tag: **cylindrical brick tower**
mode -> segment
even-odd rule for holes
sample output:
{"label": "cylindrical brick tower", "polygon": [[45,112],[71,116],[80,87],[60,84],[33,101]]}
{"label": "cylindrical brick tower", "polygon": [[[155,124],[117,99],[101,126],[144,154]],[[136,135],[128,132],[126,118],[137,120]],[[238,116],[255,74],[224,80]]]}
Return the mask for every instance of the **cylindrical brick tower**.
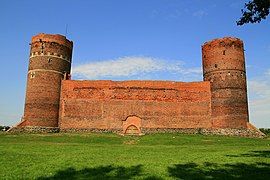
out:
{"label": "cylindrical brick tower", "polygon": [[28,71],[27,82],[25,105],[24,114],[22,126],[56,127],[58,127],[58,120],[59,104],[61,87],[61,83],[62,79],[66,78],[70,74],[72,53],[73,43],[64,36],[60,35],[44,34],[42,33],[32,37]]}
{"label": "cylindrical brick tower", "polygon": [[226,38],[216,39],[205,43],[202,47],[203,71],[204,81],[211,81],[212,103],[211,102],[212,109],[212,119],[214,128],[247,128],[247,123],[249,120],[248,110],[247,91],[246,79],[245,62],[243,42],[239,38],[224,37]]}

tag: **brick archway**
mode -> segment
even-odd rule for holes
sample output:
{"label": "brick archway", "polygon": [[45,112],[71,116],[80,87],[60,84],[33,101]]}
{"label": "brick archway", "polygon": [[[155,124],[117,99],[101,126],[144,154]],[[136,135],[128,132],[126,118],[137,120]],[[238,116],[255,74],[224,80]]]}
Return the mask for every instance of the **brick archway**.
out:
{"label": "brick archway", "polygon": [[134,125],[131,125],[127,127],[124,134],[129,135],[139,135],[140,133],[138,128]]}
{"label": "brick archway", "polygon": [[140,135],[141,133],[141,118],[140,118],[136,116],[130,116],[126,118],[123,122],[123,134],[130,135]]}

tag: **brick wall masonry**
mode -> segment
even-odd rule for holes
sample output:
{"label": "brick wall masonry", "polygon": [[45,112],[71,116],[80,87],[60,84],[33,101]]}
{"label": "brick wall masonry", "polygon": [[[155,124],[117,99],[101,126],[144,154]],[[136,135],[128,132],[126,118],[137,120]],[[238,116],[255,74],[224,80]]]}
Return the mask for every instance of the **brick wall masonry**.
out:
{"label": "brick wall masonry", "polygon": [[75,81],[67,80],[62,82],[62,86],[60,108],[60,118],[59,125],[60,129],[67,129],[71,128],[84,129],[88,128],[103,129],[116,129],[123,130],[123,125],[128,126],[125,121],[130,116],[135,116],[141,119],[141,121],[139,129],[156,128],[208,128],[212,127],[211,116],[211,103],[210,82],[204,82],[185,83],[181,82],[157,81],[124,81],[120,82],[108,81]]}
{"label": "brick wall masonry", "polygon": [[39,34],[32,38],[27,79],[27,85],[24,116],[23,121],[13,130],[39,131],[45,132],[66,131],[82,131],[115,132],[123,134],[141,134],[155,132],[190,132],[192,133],[255,136],[261,133],[256,128],[249,124],[245,63],[243,42],[237,38],[227,37],[210,41],[202,46],[203,73],[204,81],[200,82],[144,81],[86,81],[70,80],[70,73],[73,43],[61,35]]}
{"label": "brick wall masonry", "polygon": [[213,126],[217,128],[247,128],[247,123],[249,120],[248,112],[247,91],[246,78],[245,65],[244,50],[243,43],[240,39],[236,38],[229,38],[216,39],[206,43],[202,47],[203,70],[204,76],[204,81],[211,81],[212,107],[212,114]]}
{"label": "brick wall masonry", "polygon": [[29,59],[29,65],[27,77],[27,86],[25,103],[24,116],[25,123],[21,124],[21,126],[30,126],[53,127],[58,127],[58,120],[59,106],[61,86],[61,81],[65,78],[65,74],[69,74],[71,66],[72,46],[74,44],[63,36],[59,35],[37,34],[39,35],[33,37],[31,43],[31,47]]}

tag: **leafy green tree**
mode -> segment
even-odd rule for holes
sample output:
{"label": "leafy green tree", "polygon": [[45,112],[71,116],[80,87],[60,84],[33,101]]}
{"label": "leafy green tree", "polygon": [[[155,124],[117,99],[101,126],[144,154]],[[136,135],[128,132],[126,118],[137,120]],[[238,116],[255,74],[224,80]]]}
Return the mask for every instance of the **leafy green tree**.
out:
{"label": "leafy green tree", "polygon": [[244,9],[241,9],[242,13],[242,17],[237,21],[237,25],[243,25],[249,23],[257,23],[261,22],[262,19],[266,19],[266,18],[269,14],[270,4],[270,0],[253,0],[246,3]]}

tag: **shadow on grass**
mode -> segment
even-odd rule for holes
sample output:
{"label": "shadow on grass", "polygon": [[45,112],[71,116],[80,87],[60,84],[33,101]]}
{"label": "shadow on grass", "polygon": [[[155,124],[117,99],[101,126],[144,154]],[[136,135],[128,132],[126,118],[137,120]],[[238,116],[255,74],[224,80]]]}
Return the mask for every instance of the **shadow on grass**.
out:
{"label": "shadow on grass", "polygon": [[238,155],[227,155],[225,156],[232,157],[257,157],[270,158],[270,151],[268,150],[263,150],[261,151],[251,151],[251,152]]}
{"label": "shadow on grass", "polygon": [[[58,171],[55,175],[48,177],[40,177],[36,179],[40,180],[58,180],[63,179],[67,180],[86,179],[132,179],[138,177],[143,176],[142,171],[142,165],[132,166],[131,167],[115,166],[110,165],[108,166],[102,166],[91,168],[85,168],[80,170],[76,170],[73,168],[66,168],[68,169]],[[158,180],[161,178],[154,176],[146,176],[145,179],[150,180]]]}
{"label": "shadow on grass", "polygon": [[219,179],[217,180],[226,179],[270,179],[270,164],[266,163],[261,163],[247,164],[243,163],[229,164],[219,164],[206,162],[202,165],[200,165],[193,163],[181,164],[177,164],[171,167],[168,167],[169,176],[174,178],[181,179]]}

